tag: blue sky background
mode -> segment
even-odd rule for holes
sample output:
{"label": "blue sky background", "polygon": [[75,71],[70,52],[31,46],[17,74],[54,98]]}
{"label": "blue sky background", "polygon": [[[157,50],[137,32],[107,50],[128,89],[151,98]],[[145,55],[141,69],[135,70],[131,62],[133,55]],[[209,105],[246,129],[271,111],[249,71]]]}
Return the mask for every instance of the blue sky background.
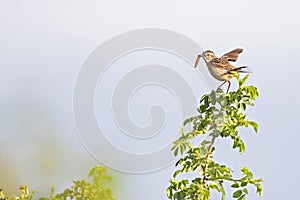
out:
{"label": "blue sky background", "polygon": [[[260,126],[259,134],[244,134],[247,150],[243,158],[236,152],[228,151],[230,142],[216,144],[223,151],[216,158],[231,165],[234,170],[245,164],[254,171],[256,176],[265,178],[263,199],[296,199],[300,183],[298,170],[300,166],[299,147],[299,115],[300,107],[298,102],[300,98],[299,85],[299,70],[300,34],[299,13],[300,5],[298,1],[286,0],[260,1],[256,0],[248,1],[231,0],[227,1],[203,1],[199,0],[185,1],[172,0],[158,1],[119,0],[105,1],[32,1],[10,1],[0,0],[0,64],[1,70],[0,89],[0,144],[1,148],[0,155],[1,168],[0,173],[0,186],[10,193],[16,192],[18,186],[26,183],[46,196],[52,184],[56,185],[58,191],[69,185],[73,179],[84,178],[90,168],[98,163],[85,150],[77,137],[72,108],[72,96],[74,84],[81,65],[91,52],[103,42],[120,33],[135,29],[149,27],[173,30],[189,37],[205,49],[214,50],[218,56],[236,47],[243,47],[245,51],[240,58],[239,64],[249,64],[253,71],[249,82],[254,84],[259,88],[261,95],[257,102],[256,107],[249,110],[249,117],[259,122]],[[141,175],[123,174],[113,170],[115,194],[118,199],[125,200],[148,199],[166,199],[165,190],[174,168],[169,167],[157,172]],[[248,199],[260,199],[253,192]]]}

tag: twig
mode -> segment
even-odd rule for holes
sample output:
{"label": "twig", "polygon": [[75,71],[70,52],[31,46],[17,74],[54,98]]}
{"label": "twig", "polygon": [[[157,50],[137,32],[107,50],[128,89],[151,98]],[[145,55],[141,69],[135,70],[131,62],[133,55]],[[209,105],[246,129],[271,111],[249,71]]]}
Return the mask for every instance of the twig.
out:
{"label": "twig", "polygon": [[213,136],[211,142],[211,143],[208,148],[208,152],[205,159],[206,160],[206,164],[204,166],[203,172],[203,176],[202,185],[204,186],[206,183],[207,178],[206,173],[207,169],[210,156],[210,155],[212,152],[214,142],[216,138],[216,136]]}

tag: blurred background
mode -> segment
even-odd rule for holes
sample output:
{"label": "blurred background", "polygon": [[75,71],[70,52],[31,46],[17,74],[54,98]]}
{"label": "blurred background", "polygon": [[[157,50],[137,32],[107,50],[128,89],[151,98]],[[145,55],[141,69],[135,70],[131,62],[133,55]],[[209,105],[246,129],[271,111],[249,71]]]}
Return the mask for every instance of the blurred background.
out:
{"label": "blurred background", "polygon": [[[231,143],[227,141],[217,144],[222,153],[217,155],[216,159],[237,169],[244,165],[252,169],[255,175],[264,179],[264,195],[261,199],[295,199],[300,183],[298,170],[300,166],[298,124],[300,119],[298,115],[300,108],[298,101],[300,97],[298,78],[300,72],[298,54],[300,50],[299,2],[290,0],[246,1],[231,0],[227,1],[208,1],[194,0],[186,2],[175,0],[157,1],[118,0],[106,1],[57,1],[29,1],[0,0],[0,142],[0,188],[4,189],[7,195],[17,194],[19,185],[27,184],[30,188],[39,190],[39,194],[47,196],[53,183],[59,192],[71,184],[73,179],[84,179],[91,168],[99,163],[85,150],[77,136],[72,107],[72,98],[75,81],[80,68],[91,52],[103,42],[120,33],[140,28],[151,27],[171,30],[187,36],[204,48],[214,50],[216,54],[220,55],[236,47],[244,47],[239,63],[250,65],[253,71],[249,81],[258,87],[261,95],[254,108],[249,110],[249,118],[256,120],[260,125],[259,135],[246,130],[244,136],[247,148],[245,155],[241,157],[237,152],[231,151]],[[149,199],[166,199],[165,190],[174,168],[170,166],[156,172],[144,174],[130,174],[109,170],[113,178],[113,190],[117,199],[124,200]],[[260,199],[252,190],[249,199]]]}

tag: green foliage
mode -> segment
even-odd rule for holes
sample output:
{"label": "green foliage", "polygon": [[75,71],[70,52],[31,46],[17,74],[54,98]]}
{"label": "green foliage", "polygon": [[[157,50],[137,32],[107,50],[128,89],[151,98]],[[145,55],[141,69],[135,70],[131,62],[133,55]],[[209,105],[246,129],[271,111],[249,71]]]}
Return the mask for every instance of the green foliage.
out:
{"label": "green foliage", "polygon": [[[90,170],[89,176],[92,180],[91,182],[87,180],[81,180],[73,181],[73,185],[69,188],[65,189],[62,193],[55,194],[55,189],[53,185],[50,192],[50,197],[48,198],[43,197],[38,200],[94,200],[98,199],[105,200],[114,200],[111,189],[108,186],[109,181],[111,181],[111,177],[106,174],[107,169],[102,166],[97,166]],[[0,189],[0,200],[32,200],[36,191],[29,192],[28,187],[26,186],[20,186],[20,196],[16,197],[5,197],[2,189]]]}
{"label": "green foliage", "polygon": [[[182,154],[181,158],[176,162],[175,166],[181,168],[174,172],[173,177],[170,181],[170,185],[167,189],[167,195],[169,199],[181,200],[182,199],[191,199],[208,200],[210,197],[210,193],[213,189],[222,195],[222,200],[224,200],[226,193],[224,187],[224,182],[231,182],[231,187],[234,191],[232,197],[239,200],[245,199],[248,192],[247,186],[252,185],[256,188],[257,192],[261,197],[262,193],[261,179],[255,179],[247,167],[241,168],[242,178],[233,178],[232,171],[229,167],[215,162],[212,155],[215,150],[214,144],[216,139],[226,138],[230,138],[233,144],[232,149],[238,149],[240,155],[244,153],[246,148],[245,144],[240,136],[238,131],[240,127],[247,127],[251,126],[258,133],[258,123],[248,120],[245,111],[249,106],[254,106],[253,102],[259,95],[257,88],[253,86],[244,85],[249,75],[247,75],[242,79],[237,75],[236,77],[240,87],[235,91],[228,93],[212,91],[210,94],[206,94],[202,96],[199,107],[197,108],[198,114],[184,121],[183,125],[191,127],[187,132],[182,129],[180,138],[174,142],[172,148],[175,156]],[[200,174],[192,180],[177,180],[177,175],[195,171]],[[209,135],[209,139],[205,139],[198,145],[193,145],[192,142],[201,135]]]}
{"label": "green foliage", "polygon": [[4,189],[0,189],[0,200],[33,200],[34,195],[37,191],[36,190],[29,192],[29,190],[27,186],[21,186],[19,187],[20,193],[20,195],[19,196],[5,197],[3,190]]}

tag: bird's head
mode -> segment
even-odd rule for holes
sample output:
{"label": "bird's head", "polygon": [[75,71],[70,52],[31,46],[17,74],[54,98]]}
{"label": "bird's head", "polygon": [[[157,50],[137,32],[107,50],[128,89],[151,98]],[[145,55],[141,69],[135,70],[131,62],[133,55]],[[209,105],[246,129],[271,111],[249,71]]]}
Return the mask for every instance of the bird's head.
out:
{"label": "bird's head", "polygon": [[216,58],[216,56],[213,51],[209,50],[205,51],[204,51],[201,56],[205,61],[206,63],[209,62],[215,58]]}
{"label": "bird's head", "polygon": [[216,57],[213,51],[209,50],[204,51],[201,55],[198,55],[196,62],[194,67],[196,68],[198,66],[201,56],[205,61],[207,63],[209,62],[215,58],[216,58]]}

